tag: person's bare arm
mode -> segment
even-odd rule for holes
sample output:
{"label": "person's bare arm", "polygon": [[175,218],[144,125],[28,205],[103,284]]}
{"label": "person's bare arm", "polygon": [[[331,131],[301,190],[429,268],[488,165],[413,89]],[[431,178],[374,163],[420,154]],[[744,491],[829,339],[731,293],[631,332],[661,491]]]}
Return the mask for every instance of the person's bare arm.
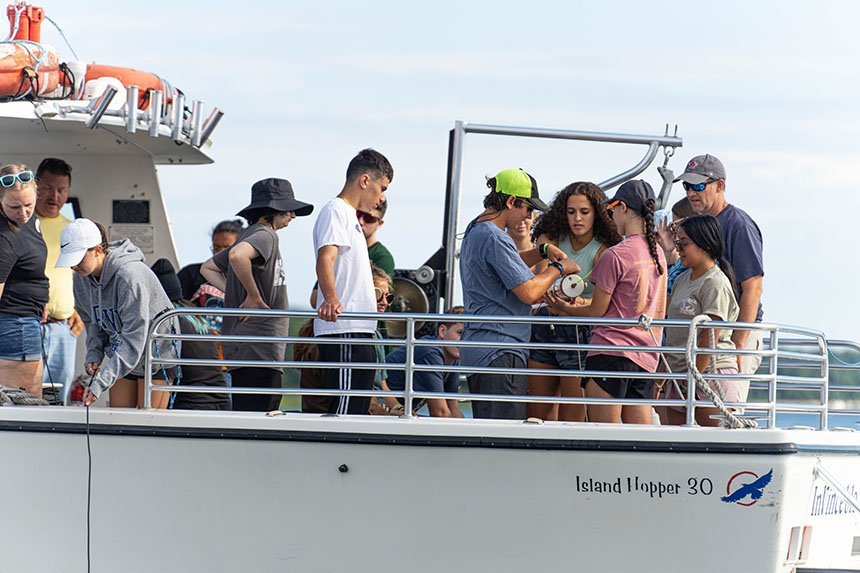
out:
{"label": "person's bare arm", "polygon": [[451,413],[450,417],[455,418],[464,418],[464,415],[460,409],[458,400],[454,399],[450,399],[446,402]]}
{"label": "person's bare arm", "polygon": [[[558,270],[555,266],[549,266],[544,271],[512,289],[513,293],[525,304],[533,304],[539,301],[555,280],[561,276]],[[562,266],[564,275],[576,273],[580,270],[579,266],[570,259],[566,258],[558,261]]]}
{"label": "person's bare arm", "polygon": [[343,307],[339,299],[335,288],[334,265],[335,260],[338,254],[338,247],[335,245],[325,245],[319,249],[317,253],[316,270],[319,287],[319,291],[322,295],[324,299],[318,310],[318,314],[321,319],[330,322],[336,321],[339,314],[343,311]]}
{"label": "person's bare arm", "polygon": [[240,281],[246,292],[246,297],[238,308],[268,309],[269,307],[263,299],[254,279],[252,267],[252,262],[255,258],[260,257],[260,253],[250,244],[243,241],[233,246],[229,253],[229,263],[236,277]]}
{"label": "person's bare arm", "polygon": [[[763,278],[760,274],[744,280],[741,284],[742,294],[739,303],[739,309],[738,322],[747,322],[752,323],[756,321],[757,314],[762,294],[763,286]],[[738,349],[744,349],[750,334],[750,330],[740,329],[735,329],[732,334],[731,338]],[[740,367],[741,356],[737,356]]]}
{"label": "person's bare arm", "polygon": [[527,266],[531,268],[540,263],[546,261],[559,261],[567,259],[567,255],[560,249],[551,243],[548,243],[546,260],[544,259],[540,253],[540,242],[537,246],[528,250],[518,252],[521,258]]}
{"label": "person's bare arm", "polygon": [[427,403],[430,414],[433,417],[453,417],[445,399],[427,399]]}
{"label": "person's bare arm", "polygon": [[673,223],[665,219],[663,219],[657,223],[657,239],[660,246],[663,250],[667,262],[667,266],[674,264],[678,259],[679,257],[674,245],[674,228]]}
{"label": "person's bare arm", "polygon": [[212,257],[201,265],[200,273],[208,283],[223,292],[226,292],[226,275],[218,267],[214,262]]}
{"label": "person's bare arm", "polygon": [[[546,270],[549,261],[547,260],[541,259],[537,264],[533,266],[535,274],[539,274],[545,270]],[[548,243],[557,246],[555,242],[549,239],[549,237],[545,234],[543,234],[537,238],[536,243],[538,246],[543,243]]]}

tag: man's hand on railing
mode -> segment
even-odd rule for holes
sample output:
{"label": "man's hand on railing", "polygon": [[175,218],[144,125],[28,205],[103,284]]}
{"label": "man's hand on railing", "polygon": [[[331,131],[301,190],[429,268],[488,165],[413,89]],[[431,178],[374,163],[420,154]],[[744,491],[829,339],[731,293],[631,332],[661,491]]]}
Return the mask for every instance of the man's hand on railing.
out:
{"label": "man's hand on railing", "polygon": [[339,314],[343,312],[343,306],[338,299],[331,300],[325,299],[318,309],[318,315],[323,321],[332,322],[336,321]]}
{"label": "man's hand on railing", "polygon": [[[271,309],[265,302],[260,295],[254,296],[248,294],[245,299],[240,305],[239,308],[246,309]],[[239,319],[240,322],[246,322],[250,317],[248,316],[244,316]]]}

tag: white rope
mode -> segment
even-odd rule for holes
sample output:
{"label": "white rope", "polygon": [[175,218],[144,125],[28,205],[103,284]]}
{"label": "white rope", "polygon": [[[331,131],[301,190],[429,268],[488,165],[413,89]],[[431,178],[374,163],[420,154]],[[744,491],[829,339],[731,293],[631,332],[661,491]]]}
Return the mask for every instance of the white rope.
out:
{"label": "white rope", "polygon": [[706,315],[698,315],[692,319],[688,332],[685,355],[686,365],[696,383],[697,387],[707,396],[724,417],[720,424],[721,427],[734,429],[745,428],[755,428],[759,425],[755,420],[737,417],[730,409],[724,405],[723,401],[705,380],[697,368],[693,352],[697,337],[697,325],[711,321],[710,317]]}
{"label": "white rope", "polygon": [[10,40],[16,36],[19,29],[20,23],[20,17],[27,6],[23,4],[19,4],[19,5],[15,7],[15,16],[14,25],[12,30],[6,40]]}
{"label": "white rope", "polygon": [[[40,43],[34,42],[27,40],[6,40],[0,41],[0,45],[4,44],[8,44],[20,47],[26,51],[33,63],[33,71],[36,76],[36,81],[38,81],[39,68],[43,63],[48,54],[48,49]],[[32,92],[33,88],[33,81],[31,81],[26,92],[12,99],[19,100],[24,98]],[[38,50],[39,57],[34,56],[34,50]],[[33,94],[37,96],[40,94]]]}

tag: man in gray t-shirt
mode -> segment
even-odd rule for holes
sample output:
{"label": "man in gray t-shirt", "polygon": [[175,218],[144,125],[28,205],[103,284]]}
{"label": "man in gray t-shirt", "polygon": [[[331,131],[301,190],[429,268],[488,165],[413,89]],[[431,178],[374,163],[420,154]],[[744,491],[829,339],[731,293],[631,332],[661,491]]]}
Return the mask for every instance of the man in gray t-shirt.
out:
{"label": "man in gray t-shirt", "polygon": [[[547,243],[519,253],[505,228],[515,227],[531,214],[534,209],[547,210],[548,206],[539,199],[536,181],[522,169],[509,169],[501,172],[486,183],[491,190],[484,200],[485,210],[469,224],[464,236],[460,254],[460,269],[466,314],[494,316],[529,316],[530,304],[536,303],[559,276],[579,272],[579,267],[556,247]],[[492,342],[529,343],[531,332],[531,325],[493,322],[467,322],[462,340],[489,343],[485,348],[461,348],[461,365],[501,368],[525,368],[527,356],[526,349],[494,348]],[[470,393],[477,394],[527,395],[527,379],[525,375],[494,374],[470,374],[468,378]],[[472,414],[477,418],[525,419],[525,403],[474,401]],[[542,259],[550,259],[550,265],[536,277],[530,269]]]}

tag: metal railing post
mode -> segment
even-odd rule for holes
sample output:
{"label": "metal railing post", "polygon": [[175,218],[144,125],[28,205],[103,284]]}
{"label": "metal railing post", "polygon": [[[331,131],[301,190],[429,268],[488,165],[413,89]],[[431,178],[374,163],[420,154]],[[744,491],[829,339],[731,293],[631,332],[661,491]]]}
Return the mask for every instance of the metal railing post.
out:
{"label": "metal railing post", "polygon": [[404,413],[402,417],[409,418],[413,418],[412,407],[412,398],[414,390],[413,385],[414,360],[415,319],[410,317],[406,319],[406,343],[404,379]]}
{"label": "metal railing post", "polygon": [[152,408],[151,400],[152,388],[152,357],[151,348],[154,341],[155,329],[151,329],[150,334],[147,338],[145,346],[144,375],[144,408],[148,410]]}
{"label": "metal railing post", "polygon": [[[770,360],[770,366],[769,371],[770,377],[768,381],[768,399],[769,403],[768,414],[768,428],[776,428],[776,410],[778,365],[777,358],[778,352],[774,352]],[[770,350],[778,350],[778,333],[777,329],[770,330]]]}
{"label": "metal railing post", "polygon": [[446,251],[446,267],[447,271],[445,291],[445,307],[453,307],[456,269],[457,231],[461,201],[461,188],[462,162],[465,131],[464,122],[456,120],[453,132],[451,160],[449,212],[445,214],[448,220],[447,235],[445,239]]}
{"label": "metal railing post", "polygon": [[820,415],[820,428],[825,431],[829,426],[829,354],[827,344],[823,337],[818,337],[819,350],[821,351],[824,359],[821,364],[821,370],[822,382],[820,394],[820,399],[824,408]]}

